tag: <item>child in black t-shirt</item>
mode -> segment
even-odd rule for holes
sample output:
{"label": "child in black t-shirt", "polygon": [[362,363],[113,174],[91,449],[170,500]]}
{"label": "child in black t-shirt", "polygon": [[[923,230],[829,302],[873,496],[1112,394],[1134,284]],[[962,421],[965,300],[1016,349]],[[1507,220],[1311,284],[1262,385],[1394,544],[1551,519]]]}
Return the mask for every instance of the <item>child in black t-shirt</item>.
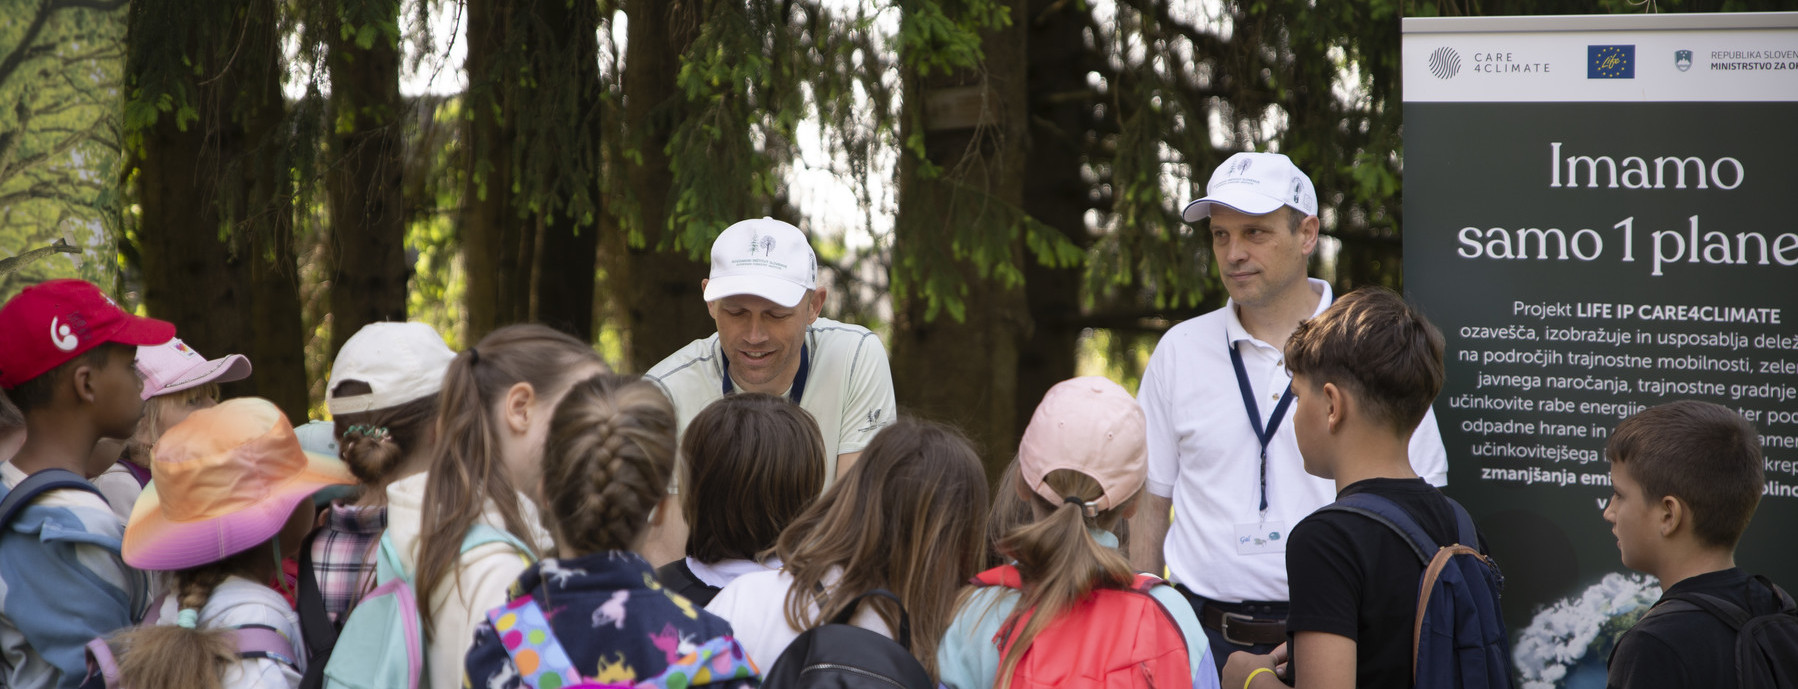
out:
{"label": "child in black t-shirt", "polygon": [[[1414,473],[1408,459],[1408,440],[1443,385],[1443,340],[1438,330],[1394,292],[1373,287],[1344,295],[1320,315],[1301,324],[1289,339],[1284,352],[1295,397],[1294,430],[1307,473],[1335,481],[1339,497],[1357,493],[1374,493],[1396,502],[1438,543],[1456,542],[1454,514],[1445,497]],[[1287,567],[1290,589],[1289,642],[1268,655],[1232,654],[1223,670],[1223,687],[1280,688],[1276,671],[1303,689],[1326,687],[1412,687],[1412,634],[1421,564],[1406,541],[1390,528],[1358,514],[1321,510],[1298,523],[1287,538]]]}
{"label": "child in black t-shirt", "polygon": [[[1657,607],[1681,595],[1710,594],[1740,607],[1752,616],[1776,612],[1779,605],[1771,589],[1734,565],[1734,549],[1757,507],[1764,483],[1762,454],[1757,430],[1738,414],[1717,404],[1686,400],[1652,407],[1621,422],[1606,443],[1614,490],[1603,516],[1612,526],[1624,566],[1659,578],[1664,594]],[[1667,611],[1647,615],[1620,638],[1609,663],[1608,687],[1738,687],[1735,654],[1737,635],[1723,621],[1701,610]]]}

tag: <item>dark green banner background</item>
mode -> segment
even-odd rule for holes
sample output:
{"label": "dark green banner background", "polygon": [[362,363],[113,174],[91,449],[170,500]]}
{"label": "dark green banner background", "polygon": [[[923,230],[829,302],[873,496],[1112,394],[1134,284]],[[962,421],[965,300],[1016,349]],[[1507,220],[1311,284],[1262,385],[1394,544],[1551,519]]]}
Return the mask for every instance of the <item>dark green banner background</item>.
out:
{"label": "dark green banner background", "polygon": [[[1737,553],[1740,566],[1798,589],[1798,551],[1791,531],[1798,518],[1798,335],[1798,264],[1798,244],[1798,103],[1406,103],[1404,240],[1406,289],[1447,338],[1447,384],[1435,407],[1450,460],[1448,493],[1471,510],[1506,575],[1505,610],[1522,678],[1539,686],[1601,686],[1610,644],[1660,589],[1623,569],[1600,502],[1610,497],[1603,436],[1634,409],[1686,397],[1745,410],[1763,435],[1769,489]],[[1691,156],[1704,160],[1708,189],[1697,189],[1696,168],[1687,162],[1686,188],[1677,189],[1673,163],[1662,165],[1664,188],[1621,188],[1655,182],[1655,158]],[[1598,162],[1598,188],[1587,187],[1589,164],[1576,161],[1577,186],[1569,186],[1568,156],[1608,157],[1619,164],[1618,188],[1610,188],[1610,168]],[[1694,215],[1700,252],[1691,263]]]}

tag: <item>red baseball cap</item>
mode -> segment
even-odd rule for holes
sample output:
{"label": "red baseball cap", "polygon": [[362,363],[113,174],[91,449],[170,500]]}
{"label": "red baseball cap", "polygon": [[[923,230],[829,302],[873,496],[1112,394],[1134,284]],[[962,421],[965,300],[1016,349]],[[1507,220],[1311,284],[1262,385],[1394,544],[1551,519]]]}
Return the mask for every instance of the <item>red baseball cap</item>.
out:
{"label": "red baseball cap", "polygon": [[25,289],[0,307],[0,388],[12,389],[106,342],[137,346],[159,345],[174,338],[175,328],[169,322],[132,315],[121,309],[95,285],[75,278],[46,281]]}

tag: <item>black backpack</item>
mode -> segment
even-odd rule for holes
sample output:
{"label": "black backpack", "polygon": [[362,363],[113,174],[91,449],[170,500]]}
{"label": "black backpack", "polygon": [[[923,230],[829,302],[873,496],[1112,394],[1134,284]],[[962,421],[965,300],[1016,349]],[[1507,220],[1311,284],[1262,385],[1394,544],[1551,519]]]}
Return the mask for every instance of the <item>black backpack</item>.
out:
{"label": "black backpack", "polygon": [[[875,589],[856,597],[827,623],[799,634],[767,671],[762,682],[762,687],[824,689],[895,689],[935,689],[936,685],[920,662],[911,654],[910,621],[897,595],[884,589]],[[870,596],[883,596],[900,606],[900,620],[896,641],[873,631],[851,625],[850,621],[860,604]]]}
{"label": "black backpack", "polygon": [[1680,594],[1660,602],[1644,617],[1677,612],[1705,612],[1724,622],[1737,632],[1735,662],[1739,688],[1744,689],[1798,689],[1798,605],[1791,596],[1763,576],[1757,575],[1753,578],[1769,589],[1780,605],[1777,612],[1755,616],[1730,601],[1709,594],[1697,593]]}

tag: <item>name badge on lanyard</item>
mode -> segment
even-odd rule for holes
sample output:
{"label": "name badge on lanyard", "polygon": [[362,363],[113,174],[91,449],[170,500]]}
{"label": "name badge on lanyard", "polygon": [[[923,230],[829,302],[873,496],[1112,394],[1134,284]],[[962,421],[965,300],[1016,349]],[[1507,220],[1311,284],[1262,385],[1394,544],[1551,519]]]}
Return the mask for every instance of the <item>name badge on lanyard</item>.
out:
{"label": "name badge on lanyard", "polygon": [[1269,503],[1267,488],[1267,450],[1293,400],[1290,385],[1282,392],[1264,427],[1250,382],[1240,352],[1233,342],[1227,344],[1242,398],[1244,408],[1259,445],[1259,521],[1235,524],[1236,547],[1239,554],[1283,553],[1286,535],[1284,525],[1268,521],[1267,514]]}

